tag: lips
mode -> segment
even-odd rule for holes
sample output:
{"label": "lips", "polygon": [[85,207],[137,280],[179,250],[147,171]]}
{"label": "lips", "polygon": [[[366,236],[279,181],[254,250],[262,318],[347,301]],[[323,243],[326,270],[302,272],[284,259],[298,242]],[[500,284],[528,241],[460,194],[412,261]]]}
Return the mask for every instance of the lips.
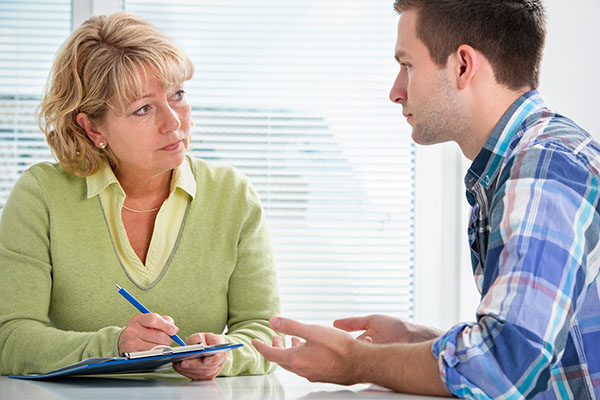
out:
{"label": "lips", "polygon": [[160,149],[160,150],[167,151],[171,151],[176,150],[180,148],[180,146],[183,146],[183,140],[180,140],[176,142],[166,146]]}

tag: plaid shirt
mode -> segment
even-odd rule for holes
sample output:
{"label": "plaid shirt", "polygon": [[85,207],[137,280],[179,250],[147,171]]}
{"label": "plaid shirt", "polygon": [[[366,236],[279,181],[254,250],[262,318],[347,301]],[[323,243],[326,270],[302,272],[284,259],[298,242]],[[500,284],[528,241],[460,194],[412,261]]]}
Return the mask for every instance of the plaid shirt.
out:
{"label": "plaid shirt", "polygon": [[443,382],[452,394],[461,397],[504,399],[587,399],[600,398],[600,288],[598,274],[600,263],[600,145],[570,120],[548,110],[537,91],[531,91],[518,99],[504,115],[473,162],[465,178],[468,200],[472,207],[469,235],[474,276],[481,296],[476,323],[458,324],[434,342],[432,351],[438,362]]}

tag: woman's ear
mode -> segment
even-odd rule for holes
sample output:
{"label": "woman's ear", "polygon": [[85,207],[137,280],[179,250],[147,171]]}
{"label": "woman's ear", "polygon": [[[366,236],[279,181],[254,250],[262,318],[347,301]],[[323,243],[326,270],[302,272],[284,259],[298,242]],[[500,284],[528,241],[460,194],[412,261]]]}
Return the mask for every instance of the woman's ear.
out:
{"label": "woman's ear", "polygon": [[480,59],[479,61],[480,54],[475,49],[468,45],[461,45],[453,55],[455,63],[455,75],[459,90],[465,89],[472,81],[476,75],[480,66]]}
{"label": "woman's ear", "polygon": [[95,145],[97,147],[102,149],[105,148],[107,143],[106,140],[100,132],[94,128],[93,124],[89,117],[84,112],[79,112],[76,117],[77,123],[85,130],[86,134]]}

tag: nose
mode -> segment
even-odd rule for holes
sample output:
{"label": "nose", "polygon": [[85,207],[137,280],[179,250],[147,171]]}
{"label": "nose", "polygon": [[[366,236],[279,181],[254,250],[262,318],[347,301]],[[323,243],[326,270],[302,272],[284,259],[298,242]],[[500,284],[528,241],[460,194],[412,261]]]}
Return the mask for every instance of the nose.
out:
{"label": "nose", "polygon": [[181,125],[181,119],[177,111],[167,104],[163,107],[163,111],[162,132],[167,133],[175,131],[179,129]]}
{"label": "nose", "polygon": [[389,97],[391,101],[397,104],[402,104],[407,98],[407,89],[406,91],[407,83],[407,72],[402,67],[396,78],[390,91]]}

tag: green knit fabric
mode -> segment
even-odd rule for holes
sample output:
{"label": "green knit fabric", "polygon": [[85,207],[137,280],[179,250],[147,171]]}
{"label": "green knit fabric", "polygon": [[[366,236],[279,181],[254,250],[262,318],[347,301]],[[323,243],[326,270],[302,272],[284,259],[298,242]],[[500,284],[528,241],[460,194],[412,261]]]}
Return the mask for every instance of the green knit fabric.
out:
{"label": "green knit fabric", "polygon": [[245,344],[241,348],[231,351],[221,375],[260,374],[269,372],[275,367],[260,356],[250,343],[254,337],[269,342],[275,333],[268,327],[268,319],[279,312],[279,298],[275,268],[264,216],[257,196],[246,178],[233,168],[215,166],[194,158],[193,167],[198,189],[180,233],[180,240],[162,277],[149,289],[138,288],[127,277],[116,256],[98,197],[86,199],[86,179],[65,172],[59,164],[40,163],[25,171],[15,185],[3,211],[0,223],[0,374],[41,373],[91,357],[118,356],[117,339],[131,316],[139,312],[116,292],[115,284],[122,286],[153,312],[173,317],[183,339],[196,332],[226,332],[226,341]]}

